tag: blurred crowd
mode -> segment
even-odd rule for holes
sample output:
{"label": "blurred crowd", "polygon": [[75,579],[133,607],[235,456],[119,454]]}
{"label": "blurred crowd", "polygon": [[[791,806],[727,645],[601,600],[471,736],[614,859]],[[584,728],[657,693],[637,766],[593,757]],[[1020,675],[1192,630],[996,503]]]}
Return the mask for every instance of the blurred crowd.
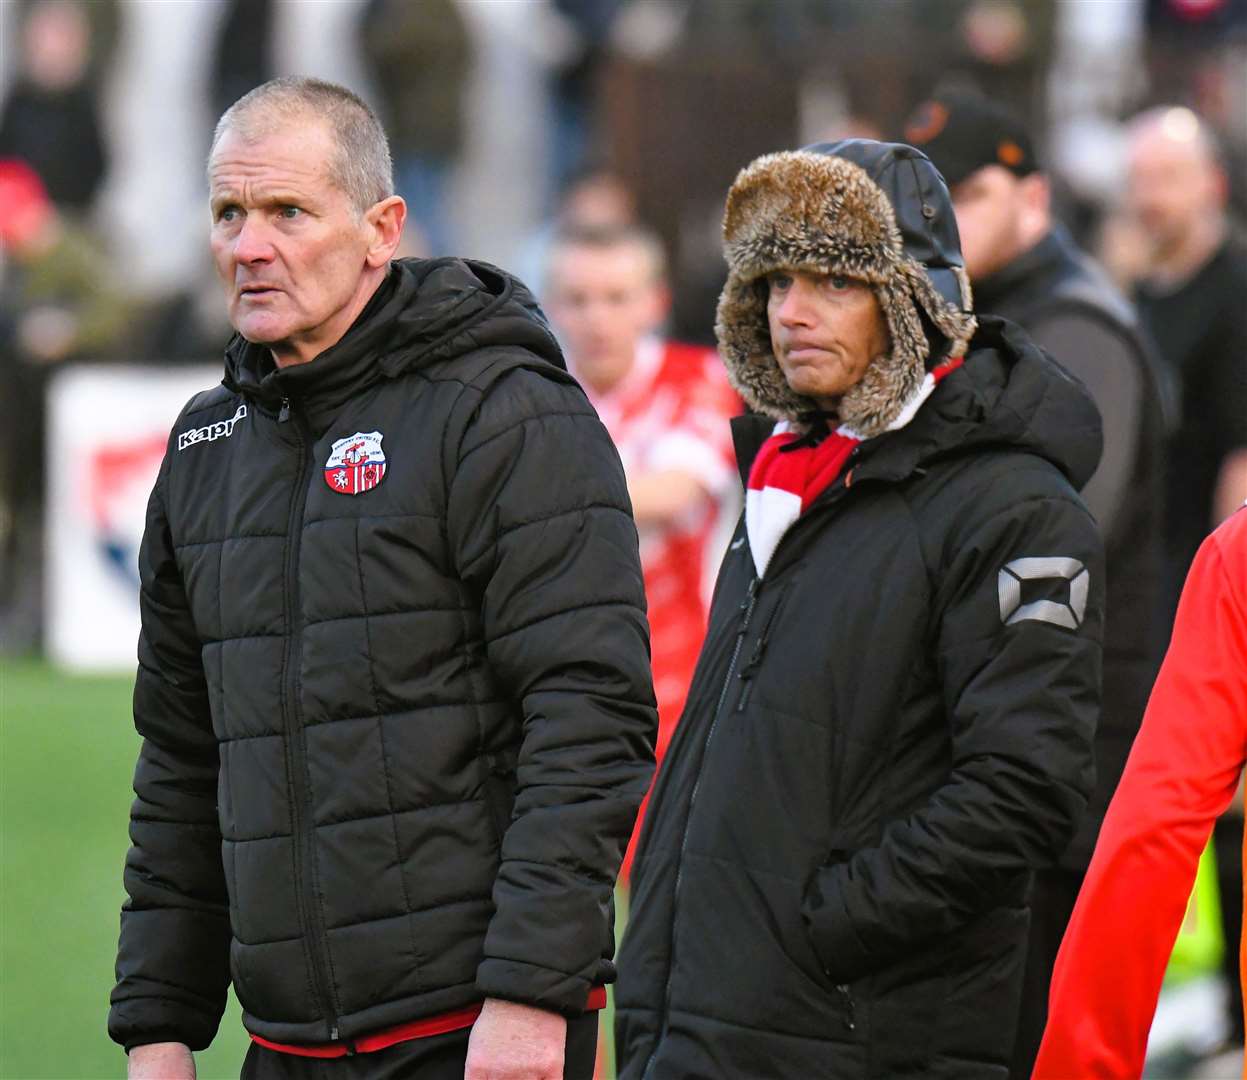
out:
{"label": "blurred crowd", "polygon": [[[1247,204],[1247,0],[521,0],[334,0],[312,5],[275,0],[7,0],[0,8],[0,450],[0,649],[14,652],[39,648],[45,397],[50,376],[65,363],[214,363],[231,331],[207,268],[204,160],[212,120],[243,93],[277,74],[319,75],[350,85],[375,106],[392,140],[396,185],[411,209],[404,254],[484,257],[516,273],[539,293],[578,376],[622,449],[646,555],[664,746],[697,652],[705,609],[679,600],[701,594],[703,559],[734,509],[730,437],[715,425],[737,407],[713,357],[715,302],[725,277],[718,232],[724,194],[737,170],[760,153],[850,136],[935,143],[948,118],[938,103],[971,93],[1011,110],[1024,143],[1000,154],[1001,180],[970,173],[954,182],[968,266],[974,284],[1001,285],[1001,273],[1053,230],[1095,256],[1135,311],[1154,391],[1156,454],[1134,450],[1118,481],[1156,494],[1151,538],[1165,553],[1165,599],[1150,612],[1150,637],[1163,643],[1180,580],[1201,538],[1247,494],[1247,375],[1242,298],[1247,269],[1237,225]],[[1128,373],[1101,392],[1141,416],[1146,396]]]}

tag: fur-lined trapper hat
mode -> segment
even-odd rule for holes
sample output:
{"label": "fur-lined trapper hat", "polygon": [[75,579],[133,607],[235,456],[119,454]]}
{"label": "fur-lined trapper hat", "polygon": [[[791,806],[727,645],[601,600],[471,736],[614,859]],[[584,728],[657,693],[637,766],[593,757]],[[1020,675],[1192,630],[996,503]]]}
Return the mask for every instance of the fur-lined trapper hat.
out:
{"label": "fur-lined trapper hat", "polygon": [[891,346],[889,354],[875,359],[860,382],[841,398],[837,420],[865,439],[882,433],[919,397],[932,350],[923,315],[937,336],[935,358],[963,355],[976,327],[951,201],[946,186],[927,157],[910,146],[863,140],[846,141],[760,157],[740,172],[728,195],[723,228],[729,275],[718,306],[716,328],[720,352],[732,383],[752,410],[792,422],[817,409],[815,402],[790,390],[771,348],[765,276],[775,270],[840,274],[872,285],[886,320]]}

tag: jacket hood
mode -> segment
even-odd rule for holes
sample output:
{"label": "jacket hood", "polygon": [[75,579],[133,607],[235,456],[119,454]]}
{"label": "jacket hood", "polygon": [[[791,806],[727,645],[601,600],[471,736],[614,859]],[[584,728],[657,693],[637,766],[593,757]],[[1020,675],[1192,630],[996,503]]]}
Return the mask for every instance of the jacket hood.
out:
{"label": "jacket hood", "polygon": [[857,471],[859,480],[869,475],[900,480],[933,459],[991,449],[1029,452],[1044,458],[1060,470],[1075,489],[1083,488],[1099,464],[1103,445],[1100,413],[1086,388],[1042,351],[1019,326],[1000,318],[983,315],[963,366],[944,380],[908,426],[864,448],[863,460]]}
{"label": "jacket hood", "polygon": [[777,419],[796,420],[817,408],[813,401],[790,390],[773,354],[766,312],[765,276],[776,269],[843,274],[871,285],[887,322],[891,345],[889,353],[874,360],[862,381],[841,399],[837,418],[867,438],[882,433],[919,393],[932,349],[927,325],[940,346],[939,354],[961,355],[974,331],[969,285],[962,263],[949,192],[928,159],[912,147],[858,139],[760,157],[740,172],[728,195],[723,228],[729,275],[718,306],[716,334],[729,377],[750,408]]}
{"label": "jacket hood", "polygon": [[268,348],[235,335],[226,348],[224,384],[230,389],[272,406],[284,398],[311,399],[332,408],[371,383],[492,345],[525,348],[552,365],[565,370],[562,354],[545,318],[531,293],[518,279],[487,263],[467,259],[395,259],[384,282],[341,340],[308,363],[277,370]]}

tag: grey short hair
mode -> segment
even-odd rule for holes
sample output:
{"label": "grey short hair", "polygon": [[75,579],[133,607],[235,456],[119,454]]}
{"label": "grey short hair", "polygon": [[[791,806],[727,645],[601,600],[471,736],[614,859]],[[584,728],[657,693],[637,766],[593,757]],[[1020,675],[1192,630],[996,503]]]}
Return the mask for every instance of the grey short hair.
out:
{"label": "grey short hair", "polygon": [[387,137],[375,114],[358,95],[338,84],[312,78],[280,77],[256,87],[234,103],[221,117],[215,128],[208,163],[226,131],[235,131],[247,141],[256,140],[299,121],[315,120],[325,123],[338,149],[327,166],[331,181],[347,195],[358,214],[394,193],[393,168]]}

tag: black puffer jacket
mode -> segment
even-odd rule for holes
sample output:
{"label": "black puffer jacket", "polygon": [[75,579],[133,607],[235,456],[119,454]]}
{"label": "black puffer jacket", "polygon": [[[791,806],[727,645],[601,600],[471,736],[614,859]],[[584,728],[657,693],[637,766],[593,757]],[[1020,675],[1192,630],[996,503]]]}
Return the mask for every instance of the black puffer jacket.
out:
{"label": "black puffer jacket", "polygon": [[[1055,359],[1089,382],[1088,366],[1115,373],[1111,362],[1130,364],[1139,386],[1135,430],[1123,430],[1120,421],[1111,435],[1134,450],[1111,529],[1105,527],[1107,616],[1104,639],[1103,708],[1096,735],[1097,782],[1081,826],[1060,861],[1065,868],[1082,871],[1089,863],[1103,817],[1122,773],[1158,670],[1162,650],[1155,625],[1161,606],[1164,503],[1161,466],[1164,425],[1155,358],[1141,336],[1133,309],[1112,287],[1101,270],[1079,253],[1062,228],[1056,227],[1043,241],[976,287],[975,302],[979,311],[1011,319],[1044,345],[1053,325],[1069,335],[1076,329],[1087,343],[1075,357],[1056,353]],[[1112,358],[1090,351],[1097,347],[1120,351]]]}
{"label": "black puffer jacket", "polygon": [[[1093,783],[1091,741],[1098,710],[1104,570],[1097,529],[1075,492],[1099,462],[1099,418],[1086,393],[1008,323],[984,318],[965,365],[946,378],[907,426],[862,444],[850,472],[822,495],[782,539],[759,586],[742,524],[720,572],[707,639],[682,720],[653,795],[633,874],[632,914],[620,955],[617,1032],[622,1078],[1005,1078],[1013,1041],[1028,921],[1029,869],[1054,857],[1067,842]],[[770,421],[738,420],[738,455],[745,472]]]}
{"label": "black puffer jacket", "polygon": [[[612,883],[651,771],[655,722],[637,541],[622,471],[609,437],[563,365],[543,318],[522,286],[483,263],[401,261],[347,336],[312,363],[275,372],[265,350],[236,340],[228,354],[226,386],[195,397],[178,420],[152,497],[141,560],[143,626],[134,715],[144,742],[138,765],[111,1036],[126,1045],[171,1039],[201,1048],[213,1037],[231,976],[250,1031],[286,1043],[348,1039],[493,996],[579,1013],[592,986],[613,979]],[[384,474],[349,473],[351,495],[326,463],[359,435],[380,435]]]}

